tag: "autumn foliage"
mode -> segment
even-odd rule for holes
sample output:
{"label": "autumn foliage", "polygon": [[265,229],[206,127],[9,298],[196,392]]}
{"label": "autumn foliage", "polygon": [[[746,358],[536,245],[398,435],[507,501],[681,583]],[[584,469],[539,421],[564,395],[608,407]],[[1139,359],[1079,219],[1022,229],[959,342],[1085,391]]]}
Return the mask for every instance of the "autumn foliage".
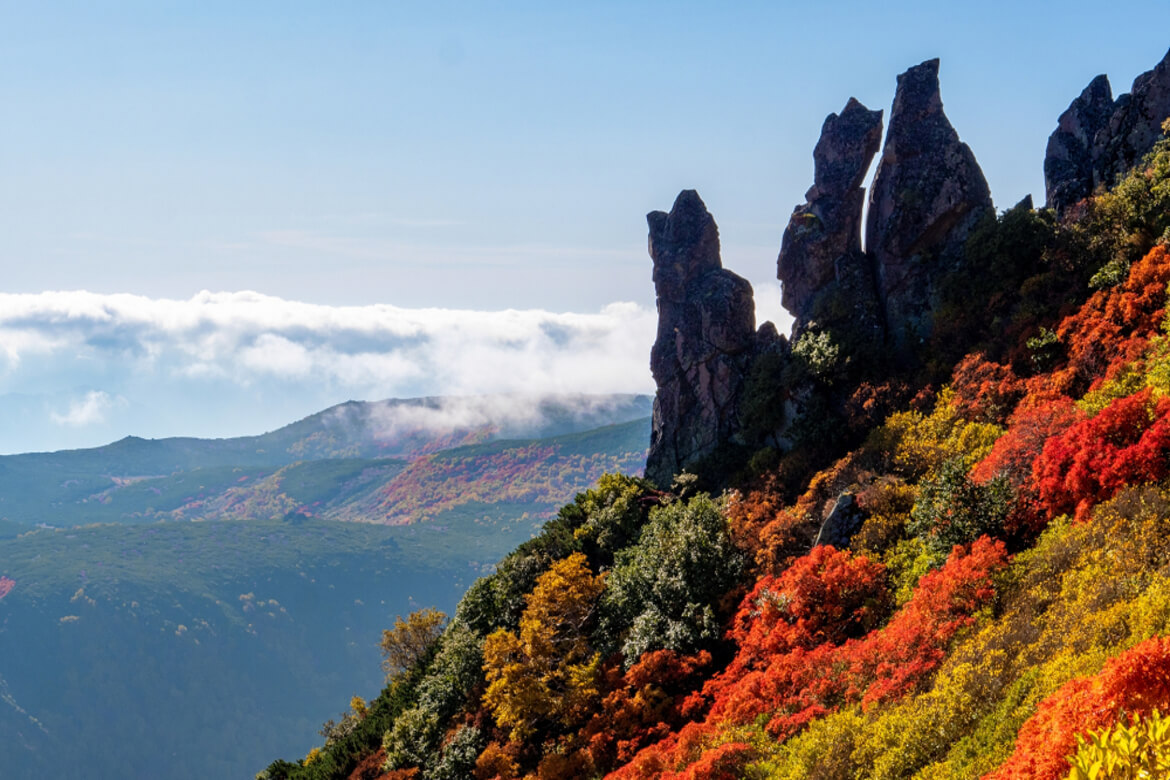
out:
{"label": "autumn foliage", "polygon": [[[1166,242],[1125,258],[1121,275],[1069,301],[1061,264],[1076,266],[1076,225],[1053,226],[1051,217],[1023,208],[1013,219],[1039,236],[1019,301],[1052,301],[1031,319],[1000,301],[1011,341],[953,358],[929,379],[951,376],[947,386],[913,385],[907,375],[851,388],[840,400],[855,445],[813,460],[827,466],[794,486],[790,461],[721,497],[654,492],[637,481],[608,476],[470,593],[448,632],[462,631],[483,674],[464,687],[456,708],[430,719],[443,760],[420,759],[421,779],[447,780],[456,764],[481,780],[609,777],[618,780],[730,780],[734,778],[1057,778],[1067,776],[1079,735],[1136,733],[1140,717],[1170,710],[1170,387],[1170,329],[1165,325],[1170,263]],[[849,513],[848,550],[814,542],[837,510]],[[414,671],[441,681],[445,672],[419,653]],[[887,415],[887,407],[917,391],[916,403]]]}
{"label": "autumn foliage", "polygon": [[1089,508],[1113,495],[1123,486],[1158,481],[1170,472],[1170,398],[1153,401],[1147,389],[1131,396],[1115,401],[1094,417],[1078,422],[1062,433],[1048,439],[1034,466],[1034,474],[1040,499],[1052,514],[1075,511],[1079,517],[1085,517]]}
{"label": "autumn foliage", "polygon": [[988,776],[988,780],[1045,780],[1065,777],[1069,771],[1068,757],[1076,752],[1077,736],[1087,731],[1112,725],[1122,713],[1148,714],[1157,709],[1165,709],[1170,702],[1170,637],[1156,637],[1140,644],[1109,661],[1098,675],[1073,679],[1040,704],[1035,715],[1020,729],[1015,751],[1005,764]]}

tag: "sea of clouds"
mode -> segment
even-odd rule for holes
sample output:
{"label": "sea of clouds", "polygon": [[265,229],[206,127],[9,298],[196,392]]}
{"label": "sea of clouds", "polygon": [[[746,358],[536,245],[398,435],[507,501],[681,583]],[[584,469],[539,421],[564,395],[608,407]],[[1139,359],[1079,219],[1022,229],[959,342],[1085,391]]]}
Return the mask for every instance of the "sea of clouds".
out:
{"label": "sea of clouds", "polygon": [[448,395],[652,392],[647,360],[656,325],[656,313],[634,303],[613,303],[594,313],[560,313],[538,310],[475,311],[448,309],[409,309],[389,305],[331,306],[292,301],[253,292],[201,293],[185,301],[73,290],[32,294],[0,294],[0,453],[96,445],[124,435],[230,436],[266,431],[343,400]]}

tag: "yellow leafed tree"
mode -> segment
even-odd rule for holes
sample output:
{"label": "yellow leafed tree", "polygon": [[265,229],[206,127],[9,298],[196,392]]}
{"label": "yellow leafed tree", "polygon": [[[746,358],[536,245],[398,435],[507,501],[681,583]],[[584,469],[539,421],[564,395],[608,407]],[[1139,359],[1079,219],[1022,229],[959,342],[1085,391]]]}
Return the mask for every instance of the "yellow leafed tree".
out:
{"label": "yellow leafed tree", "polygon": [[522,740],[533,734],[541,725],[568,729],[584,721],[598,695],[599,656],[590,646],[587,637],[598,597],[603,589],[603,575],[591,575],[584,554],[576,553],[557,563],[538,579],[533,592],[528,596],[517,634],[501,629],[488,636],[484,644],[484,668],[489,685],[483,700],[492,711],[499,726],[511,730],[511,740]]}

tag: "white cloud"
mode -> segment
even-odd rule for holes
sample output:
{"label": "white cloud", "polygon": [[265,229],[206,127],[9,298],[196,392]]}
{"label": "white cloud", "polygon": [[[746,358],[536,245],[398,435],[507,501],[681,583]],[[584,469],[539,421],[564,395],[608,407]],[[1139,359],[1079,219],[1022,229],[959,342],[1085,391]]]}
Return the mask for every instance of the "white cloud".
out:
{"label": "white cloud", "polygon": [[[615,303],[595,313],[557,313],[539,310],[478,311],[446,309],[409,309],[386,305],[334,307],[286,300],[253,292],[220,293],[202,292],[188,300],[157,299],[125,294],[105,295],[81,291],[59,291],[34,294],[0,294],[0,391],[19,391],[35,378],[43,386],[47,380],[33,371],[99,387],[116,388],[119,377],[151,375],[178,381],[216,381],[247,387],[259,382],[325,386],[354,398],[483,393],[644,392],[653,388],[647,362],[655,328],[655,313],[632,303]],[[62,424],[79,424],[102,413],[101,398],[90,393],[82,405],[53,417]],[[98,373],[110,385],[93,380]]]}
{"label": "white cloud", "polygon": [[116,399],[103,391],[95,390],[87,392],[82,398],[72,400],[63,413],[55,412],[50,412],[50,419],[58,425],[78,427],[99,424],[105,422],[108,412],[117,405],[124,403],[124,399]]}

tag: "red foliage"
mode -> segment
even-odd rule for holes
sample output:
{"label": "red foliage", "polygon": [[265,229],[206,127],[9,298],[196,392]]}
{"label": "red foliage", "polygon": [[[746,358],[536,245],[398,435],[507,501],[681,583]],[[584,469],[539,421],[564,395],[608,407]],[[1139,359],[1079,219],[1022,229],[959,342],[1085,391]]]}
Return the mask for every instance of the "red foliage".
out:
{"label": "red foliage", "polygon": [[1141,357],[1148,343],[1148,338],[1156,332],[1165,306],[1167,285],[1170,280],[1170,254],[1165,247],[1158,246],[1133,265],[1125,283],[1117,287],[1094,293],[1075,315],[1065,319],[1057,329],[1057,335],[1067,348],[1068,362],[1062,369],[1053,373],[1051,382],[1065,392],[1080,393],[1095,381],[1108,379],[1122,366]]}
{"label": "red foliage", "polygon": [[954,406],[957,412],[967,420],[1000,423],[1011,413],[1024,394],[1025,384],[1015,375],[1010,366],[987,361],[983,355],[978,353],[966,356],[954,369],[951,386],[954,393]]}
{"label": "red foliage", "polygon": [[[704,687],[703,695],[713,701],[705,722],[690,725],[644,750],[612,778],[736,776],[688,774],[701,767],[733,772],[751,757],[743,745],[719,745],[719,726],[749,723],[766,715],[768,732],[783,740],[813,720],[853,701],[866,705],[895,699],[919,687],[941,662],[954,634],[973,620],[971,614],[993,596],[991,575],[1006,563],[1004,544],[982,537],[967,551],[957,546],[942,569],[923,576],[913,597],[885,627],[860,638],[805,646],[815,635],[840,636],[812,617],[814,591],[825,588],[831,606],[835,597],[844,605],[855,599],[832,595],[833,588],[808,585],[818,572],[833,573],[826,578],[842,584],[858,582],[862,593],[872,587],[867,582],[877,571],[876,564],[849,560],[847,553],[820,552],[820,561],[801,561],[793,566],[802,570],[791,578],[806,587],[805,631],[779,625],[778,612],[750,614],[751,597],[746,599],[731,634],[742,636],[746,644],[732,664]],[[765,629],[775,625],[782,637],[774,640]]]}
{"label": "red foliage", "polygon": [[985,780],[1038,780],[1064,778],[1070,770],[1066,757],[1076,752],[1076,735],[1114,724],[1123,713],[1147,715],[1154,709],[1165,711],[1170,705],[1170,637],[1155,637],[1139,644],[1108,662],[1098,676],[1073,679],[1039,704],[1037,711],[1020,729],[1015,750],[1011,757]]}
{"label": "red foliage", "polygon": [[819,546],[797,561],[779,576],[765,576],[742,601],[728,635],[740,648],[733,665],[746,670],[767,662],[771,658],[799,647],[809,649],[824,644],[839,644],[849,637],[863,635],[873,628],[884,615],[886,606],[885,567],[864,557],[853,558],[848,552],[838,551],[830,546]]}
{"label": "red foliage", "polygon": [[662,776],[664,780],[738,780],[742,777],[742,768],[756,756],[755,751],[749,744],[737,742],[729,742],[717,746],[704,752],[697,761],[680,773],[667,773]]}
{"label": "red foliage", "polygon": [[1155,481],[1164,478],[1170,471],[1170,398],[1153,403],[1148,389],[1125,398],[1116,400],[1094,417],[1076,423],[1063,433],[1048,440],[1033,467],[1033,476],[1040,500],[1052,515],[1075,510],[1079,519],[1084,517],[1091,506],[1109,498],[1126,485]]}
{"label": "red foliage", "polygon": [[645,654],[623,676],[619,665],[610,666],[606,671],[608,693],[603,700],[601,709],[586,725],[581,733],[587,744],[586,751],[593,766],[601,770],[626,763],[643,748],[666,737],[684,721],[680,713],[681,702],[698,684],[701,672],[711,664],[711,655],[705,651],[695,656],[683,656],[673,651],[661,650]]}
{"label": "red foliage", "polygon": [[970,477],[977,482],[984,483],[997,476],[1006,476],[1014,487],[1018,489],[1030,480],[1033,463],[1042,451],[1045,443],[1049,438],[1067,430],[1080,416],[1075,404],[1071,399],[1062,396],[1049,401],[1021,404],[1009,419],[1007,431],[995,443],[986,457],[973,467]]}

